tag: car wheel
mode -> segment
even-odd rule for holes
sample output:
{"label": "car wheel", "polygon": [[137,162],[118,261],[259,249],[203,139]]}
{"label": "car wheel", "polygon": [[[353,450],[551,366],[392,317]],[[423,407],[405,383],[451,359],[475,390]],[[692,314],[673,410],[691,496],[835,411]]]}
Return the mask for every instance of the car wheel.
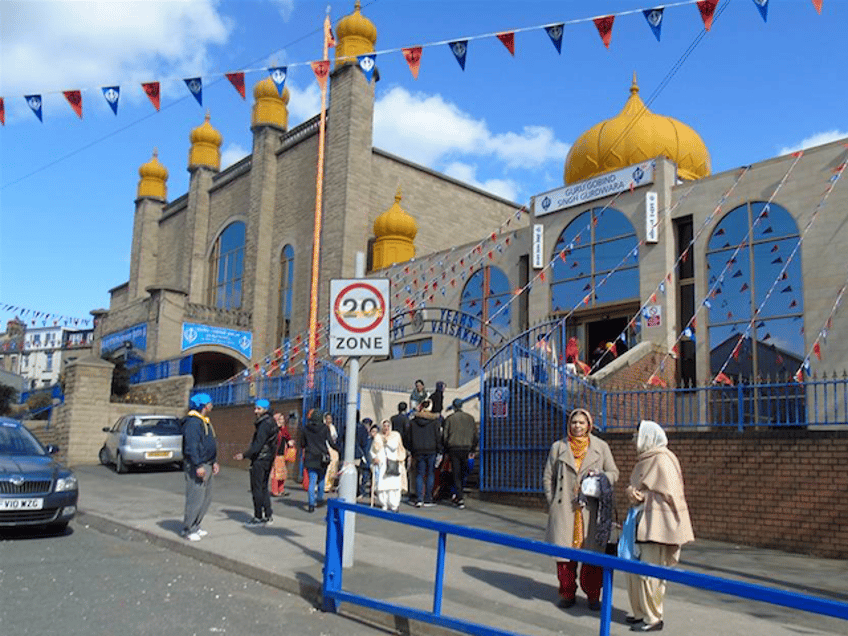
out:
{"label": "car wheel", "polygon": [[109,465],[109,457],[107,448],[105,446],[100,449],[99,454],[99,460],[102,465]]}
{"label": "car wheel", "polygon": [[117,473],[127,473],[127,467],[122,458],[122,457],[119,451],[116,455],[115,465],[115,469]]}

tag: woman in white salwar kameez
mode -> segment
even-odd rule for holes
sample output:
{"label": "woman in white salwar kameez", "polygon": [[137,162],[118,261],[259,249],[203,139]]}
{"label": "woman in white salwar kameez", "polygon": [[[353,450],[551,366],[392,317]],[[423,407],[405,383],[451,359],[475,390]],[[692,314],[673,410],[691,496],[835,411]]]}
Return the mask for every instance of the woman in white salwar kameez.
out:
{"label": "woman in white salwar kameez", "polygon": [[370,450],[372,464],[376,466],[376,490],[379,502],[383,510],[391,510],[397,513],[400,503],[402,490],[406,481],[405,467],[406,453],[400,433],[392,429],[391,422],[386,419],[381,422],[381,433],[374,437]]}

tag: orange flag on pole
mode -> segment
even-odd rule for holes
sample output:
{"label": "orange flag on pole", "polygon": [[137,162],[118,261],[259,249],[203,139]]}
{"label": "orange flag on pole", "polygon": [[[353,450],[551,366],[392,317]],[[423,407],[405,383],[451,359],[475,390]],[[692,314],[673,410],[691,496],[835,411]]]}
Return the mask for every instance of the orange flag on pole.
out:
{"label": "orange flag on pole", "polygon": [[232,73],[226,73],[226,76],[231,83],[234,87],[239,93],[243,99],[246,99],[245,94],[245,89],[244,72],[234,72]]}
{"label": "orange flag on pole", "polygon": [[402,51],[411,71],[413,78],[417,80],[423,48],[420,45],[415,47],[403,48]]}
{"label": "orange flag on pole", "polygon": [[498,39],[503,43],[512,56],[514,56],[514,32],[506,32],[497,34]]}
{"label": "orange flag on pole", "polygon": [[328,13],[325,17],[324,27],[325,31],[325,39],[328,47],[330,48],[335,47],[336,41],[334,37],[330,20]]}
{"label": "orange flag on pole", "polygon": [[82,98],[80,90],[71,90],[69,91],[63,91],[63,94],[66,99],[80,119],[82,119]]}
{"label": "orange flag on pole", "polygon": [[701,0],[696,3],[704,23],[705,30],[709,31],[711,28],[715,10],[719,0]]}
{"label": "orange flag on pole", "polygon": [[594,23],[605,46],[605,47],[609,49],[613,25],[615,16],[613,15],[593,19]]}

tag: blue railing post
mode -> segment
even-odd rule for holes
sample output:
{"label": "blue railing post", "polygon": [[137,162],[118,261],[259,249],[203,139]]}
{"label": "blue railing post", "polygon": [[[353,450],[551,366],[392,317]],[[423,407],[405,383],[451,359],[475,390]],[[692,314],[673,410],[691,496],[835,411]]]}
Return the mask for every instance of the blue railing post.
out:
{"label": "blue railing post", "polygon": [[741,434],[744,429],[744,395],[743,386],[742,382],[737,384],[737,412],[738,430]]}
{"label": "blue railing post", "polygon": [[614,570],[605,566],[603,569],[602,602],[600,626],[600,636],[609,636],[611,624],[612,603],[613,589],[613,574]]}
{"label": "blue railing post", "polygon": [[607,428],[607,399],[608,393],[604,390],[601,395],[601,431],[605,432]]}
{"label": "blue railing post", "polygon": [[341,591],[342,584],[342,557],[343,535],[343,512],[330,502],[327,512],[327,529],[325,551],[325,559],[323,571],[323,582],[322,605],[323,611],[337,613],[337,604],[333,592]]}
{"label": "blue railing post", "polygon": [[441,614],[441,608],[443,587],[445,558],[446,538],[446,532],[440,531],[439,533],[434,589],[433,614],[437,616]]}

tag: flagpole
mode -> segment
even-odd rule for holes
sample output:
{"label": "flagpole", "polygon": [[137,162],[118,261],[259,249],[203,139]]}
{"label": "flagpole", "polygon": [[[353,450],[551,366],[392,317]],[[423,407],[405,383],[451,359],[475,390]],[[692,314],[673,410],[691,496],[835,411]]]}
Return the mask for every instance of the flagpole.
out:
{"label": "flagpole", "polygon": [[[327,82],[322,82],[321,87],[321,106],[320,113],[315,204],[311,277],[307,363],[307,388],[312,389],[314,385],[314,378],[317,344],[317,321],[320,263],[320,249],[322,222],[323,182],[325,133],[326,121],[326,104]],[[328,34],[330,30],[329,6],[328,5],[324,23],[323,48],[323,61],[328,62],[329,49]]]}

